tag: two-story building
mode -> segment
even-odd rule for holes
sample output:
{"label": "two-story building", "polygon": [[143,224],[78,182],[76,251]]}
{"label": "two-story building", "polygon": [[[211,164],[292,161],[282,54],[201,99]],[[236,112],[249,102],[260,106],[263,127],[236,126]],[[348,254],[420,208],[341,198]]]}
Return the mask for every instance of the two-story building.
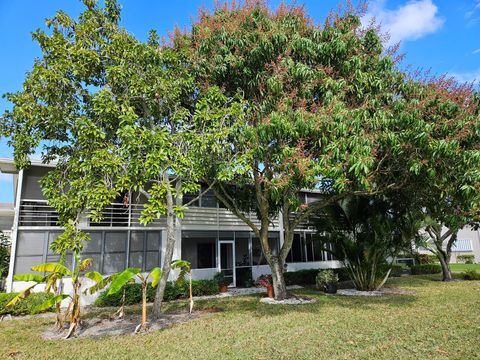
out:
{"label": "two-story building", "polygon": [[[231,279],[231,286],[242,286],[249,280],[271,272],[263,256],[259,240],[247,225],[219,203],[212,193],[207,192],[190,206],[177,231],[177,239],[174,258],[191,261],[194,278],[212,278],[216,272],[222,271]],[[86,242],[82,255],[93,259],[93,269],[103,274],[108,274],[120,271],[128,267],[138,267],[146,271],[156,266],[162,266],[166,233],[165,218],[161,218],[146,226],[140,224],[139,219],[145,198],[133,193],[128,203],[120,199],[105,210],[103,220],[97,224],[84,217],[81,221],[80,227],[90,234],[91,240]],[[12,280],[15,274],[31,272],[31,266],[46,262],[59,261],[59,256],[51,251],[50,244],[63,230],[57,223],[58,215],[54,209],[49,206],[41,190],[39,181],[52,167],[33,160],[32,166],[25,170],[17,171],[12,159],[0,159],[0,172],[14,174],[14,189],[15,197],[12,233],[12,253],[7,285],[8,291],[15,291],[26,285]],[[296,230],[293,246],[287,260],[288,271],[313,268],[334,268],[340,266],[339,262],[334,260],[330,254],[322,250],[312,239],[313,230],[306,223]],[[271,247],[278,251],[283,241],[281,214],[271,225],[270,234]],[[306,202],[313,201],[318,197],[318,193],[306,192],[301,194]],[[72,266],[72,255],[67,258],[67,265]],[[255,214],[250,217],[256,223]]]}

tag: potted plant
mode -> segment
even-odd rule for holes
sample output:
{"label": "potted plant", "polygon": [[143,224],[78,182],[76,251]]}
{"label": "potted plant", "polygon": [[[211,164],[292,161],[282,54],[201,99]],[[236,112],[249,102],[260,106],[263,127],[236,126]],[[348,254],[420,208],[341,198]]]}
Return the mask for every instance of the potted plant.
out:
{"label": "potted plant", "polygon": [[225,277],[224,273],[222,272],[218,272],[214,277],[214,281],[216,281],[219,287],[219,291],[222,293],[224,293],[228,291],[228,288],[229,282]]}
{"label": "potted plant", "polygon": [[334,271],[330,270],[323,270],[318,273],[316,278],[316,282],[317,288],[324,291],[325,293],[334,294],[337,292],[338,276]]}
{"label": "potted plant", "polygon": [[274,292],[272,276],[270,275],[261,275],[257,280],[258,285],[266,288],[267,290],[267,296],[270,298],[274,298]]}

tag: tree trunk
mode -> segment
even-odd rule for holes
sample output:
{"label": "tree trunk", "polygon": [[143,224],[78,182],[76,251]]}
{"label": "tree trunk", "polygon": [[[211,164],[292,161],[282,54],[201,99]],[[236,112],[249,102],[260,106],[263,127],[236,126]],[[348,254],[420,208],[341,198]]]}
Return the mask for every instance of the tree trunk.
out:
{"label": "tree trunk", "polygon": [[[439,226],[433,230],[434,237],[435,253],[440,263],[442,270],[442,281],[450,281],[453,279],[449,265],[451,252],[451,248],[456,239],[457,233],[454,231],[448,231],[442,235],[441,232],[441,226]],[[443,246],[448,237],[450,237],[447,242],[445,251]]]}
{"label": "tree trunk", "polygon": [[165,291],[171,268],[171,264],[173,259],[173,255],[176,242],[176,236],[175,215],[173,209],[173,201],[171,191],[167,196],[167,224],[166,229],[167,235],[165,252],[161,278],[158,284],[154,302],[152,316],[154,320],[159,319],[162,313],[161,308]]}
{"label": "tree trunk", "polygon": [[274,298],[278,301],[286,299],[287,295],[287,291],[284,277],[283,272],[284,269],[283,264],[277,256],[273,256],[269,261],[272,274],[273,285],[274,291]]}
{"label": "tree trunk", "polygon": [[449,260],[447,256],[444,255],[446,254],[439,254],[439,256],[438,256],[442,269],[442,280],[445,281],[450,281],[453,279],[452,276],[451,271],[449,267]]}
{"label": "tree trunk", "polygon": [[146,279],[144,283],[142,283],[142,313],[141,328],[144,329],[146,325],[147,319],[147,284]]}

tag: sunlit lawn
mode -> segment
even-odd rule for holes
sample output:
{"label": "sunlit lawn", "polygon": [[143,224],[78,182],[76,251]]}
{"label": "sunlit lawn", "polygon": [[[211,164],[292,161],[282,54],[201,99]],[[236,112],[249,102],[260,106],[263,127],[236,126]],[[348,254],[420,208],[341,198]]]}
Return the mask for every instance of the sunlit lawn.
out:
{"label": "sunlit lawn", "polygon": [[480,264],[451,264],[450,266],[452,271],[455,272],[461,272],[467,270],[475,270],[480,272]]}
{"label": "sunlit lawn", "polygon": [[[134,336],[48,341],[42,340],[41,333],[52,324],[52,318],[34,318],[0,322],[0,356],[6,357],[9,353],[20,358],[37,359],[56,358],[94,359],[98,358],[119,359],[339,359],[370,359],[374,358],[393,359],[474,359],[480,357],[480,282],[457,281],[449,283],[442,283],[430,277],[394,278],[388,285],[415,291],[415,295],[389,296],[376,298],[331,296],[322,295],[312,290],[300,290],[297,294],[312,296],[318,300],[316,304],[296,306],[276,306],[260,304],[258,296],[238,297],[198,303],[200,308],[217,307],[224,311],[157,332]],[[172,310],[179,305],[169,305]]]}

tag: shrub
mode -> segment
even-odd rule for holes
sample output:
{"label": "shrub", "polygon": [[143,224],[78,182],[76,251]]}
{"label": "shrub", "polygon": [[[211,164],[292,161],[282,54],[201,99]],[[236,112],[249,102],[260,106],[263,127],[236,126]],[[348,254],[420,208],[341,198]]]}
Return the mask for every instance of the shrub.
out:
{"label": "shrub", "polygon": [[395,264],[390,268],[392,268],[390,273],[390,277],[400,277],[405,269],[408,268],[404,265],[399,264]]}
{"label": "shrub", "polygon": [[38,292],[40,293],[33,293],[29,296],[23,300],[18,302],[12,307],[5,307],[18,293],[0,293],[0,315],[10,314],[13,315],[30,315],[42,312],[53,310],[53,307],[46,309],[42,311],[37,311],[35,308],[42,304],[53,296],[52,294],[48,293]]}
{"label": "shrub", "polygon": [[[166,286],[164,296],[164,301],[170,301],[180,299],[187,299],[189,296],[189,285],[187,281],[181,282],[175,282],[169,281]],[[217,294],[219,290],[216,282],[212,280],[192,280],[192,291],[194,296],[201,296]],[[136,284],[127,284],[125,287],[125,305],[139,304],[142,300],[141,289],[141,284],[134,283]],[[94,303],[95,306],[103,307],[108,306],[120,306],[123,294],[123,290],[115,294],[107,295],[107,291],[99,296]],[[148,284],[147,291],[147,298],[148,302],[153,302],[156,294],[156,288],[151,287],[151,284]]]}
{"label": "shrub", "polygon": [[219,286],[228,286],[230,282],[230,281],[226,279],[224,274],[223,272],[219,272],[215,274],[213,279],[218,285]]}
{"label": "shrub", "polygon": [[434,264],[438,263],[438,259],[436,255],[430,254],[422,254],[418,253],[415,255],[415,259],[417,263],[421,265],[426,264]]}
{"label": "shrub", "polygon": [[333,284],[337,284],[339,279],[338,274],[337,274],[332,270],[321,270],[323,271],[319,271],[316,277],[316,285],[318,289],[323,289],[326,285]]}
{"label": "shrub", "polygon": [[411,274],[413,275],[432,274],[436,274],[441,272],[442,270],[440,265],[436,264],[421,264],[419,265],[415,265],[411,266]]}
{"label": "shrub", "polygon": [[472,254],[462,254],[457,257],[457,260],[466,264],[473,264],[475,259],[475,256]]}
{"label": "shrub", "polygon": [[290,271],[284,272],[284,277],[286,285],[315,285],[315,279],[318,273],[319,269],[305,269],[307,270]]}
{"label": "shrub", "polygon": [[473,270],[467,270],[461,273],[461,277],[465,280],[480,280],[480,273],[472,269]]}

